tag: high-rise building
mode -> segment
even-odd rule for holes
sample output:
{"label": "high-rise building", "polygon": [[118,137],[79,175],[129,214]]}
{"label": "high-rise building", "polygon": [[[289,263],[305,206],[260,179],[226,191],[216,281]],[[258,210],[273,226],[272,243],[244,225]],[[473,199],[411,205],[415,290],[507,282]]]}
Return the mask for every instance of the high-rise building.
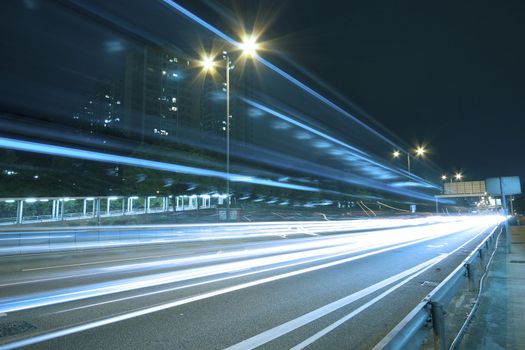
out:
{"label": "high-rise building", "polygon": [[122,98],[123,100],[122,83],[116,80],[111,82],[98,81],[95,85],[92,92],[85,95],[83,104],[78,112],[74,113],[73,117],[75,126],[78,131],[90,135],[94,135],[103,134],[105,130],[113,129],[114,130],[120,128],[124,112]]}
{"label": "high-rise building", "polygon": [[[201,100],[200,119],[200,129],[205,134],[221,137],[225,137],[226,133],[226,85],[224,76],[221,73],[213,78],[207,77],[203,85]],[[238,142],[245,143],[253,143],[253,120],[247,116],[247,105],[238,98],[240,96],[247,97],[251,97],[251,85],[249,75],[243,73],[242,76],[233,69],[230,76],[230,114],[232,117],[230,121],[230,137]]]}
{"label": "high-rise building", "polygon": [[132,134],[140,136],[140,141],[144,142],[145,137],[162,136],[177,136],[178,131],[182,128],[191,126],[191,108],[190,85],[192,80],[190,72],[190,61],[175,52],[156,47],[144,47],[142,53],[133,53],[126,56],[125,68],[124,89],[125,128]]}

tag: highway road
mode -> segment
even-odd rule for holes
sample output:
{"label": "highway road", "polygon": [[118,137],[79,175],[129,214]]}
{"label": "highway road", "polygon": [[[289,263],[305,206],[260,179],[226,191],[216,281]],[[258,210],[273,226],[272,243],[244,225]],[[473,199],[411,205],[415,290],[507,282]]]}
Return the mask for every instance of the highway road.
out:
{"label": "highway road", "polygon": [[235,236],[226,234],[221,226],[214,226],[193,240],[189,234],[184,239],[101,248],[4,256],[0,258],[0,349],[22,348],[48,349],[249,349],[261,347],[267,349],[368,349],[374,346],[427,294],[457,266],[483,238],[495,228],[500,218],[476,216],[440,219],[411,219],[392,221],[366,221],[366,225],[350,221],[333,223],[319,222],[316,230],[297,228],[301,225],[264,223],[264,235],[252,225],[235,225]]}

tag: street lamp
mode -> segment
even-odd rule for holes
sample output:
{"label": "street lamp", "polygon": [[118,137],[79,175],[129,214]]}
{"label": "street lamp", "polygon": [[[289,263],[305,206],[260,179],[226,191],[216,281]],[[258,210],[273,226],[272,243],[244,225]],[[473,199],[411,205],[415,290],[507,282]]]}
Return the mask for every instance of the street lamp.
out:
{"label": "street lamp", "polygon": [[423,157],[427,151],[423,146],[418,146],[415,150],[416,156],[421,157]]}
{"label": "street lamp", "polygon": [[243,54],[249,57],[254,57],[256,54],[259,47],[258,43],[256,42],[256,38],[252,36],[245,36],[242,42],[238,45],[241,50]]}
{"label": "street lamp", "polygon": [[[227,51],[223,51],[222,57],[225,62],[226,88],[226,171],[227,175],[226,182],[226,219],[230,220],[230,123],[231,119],[230,110],[230,72],[234,67],[232,64],[230,57]],[[251,36],[246,36],[241,43],[237,45],[245,57],[253,57],[256,55],[258,47],[255,37]],[[211,56],[207,56],[202,61],[202,66],[205,71],[211,70],[216,64]]]}
{"label": "street lamp", "polygon": [[[425,147],[421,146],[417,146],[414,151],[416,156],[419,157],[424,157],[427,151]],[[411,175],[411,168],[410,155],[410,151],[406,151],[408,152],[405,152],[407,157],[407,165],[408,177],[410,181]],[[401,155],[401,151],[398,150],[394,150],[392,154],[393,159],[398,159]]]}
{"label": "street lamp", "polygon": [[206,56],[208,57],[204,57],[201,63],[204,70],[207,71],[211,70],[215,66],[215,62],[214,62],[212,57]]}
{"label": "street lamp", "polygon": [[442,175],[441,178],[444,182],[445,181],[447,180],[447,175]]}
{"label": "street lamp", "polygon": [[400,154],[401,154],[400,151],[396,150],[393,152],[393,158],[395,159],[399,158]]}
{"label": "street lamp", "polygon": [[463,174],[459,172],[457,172],[454,176],[454,178],[458,181],[459,181],[463,178]]}

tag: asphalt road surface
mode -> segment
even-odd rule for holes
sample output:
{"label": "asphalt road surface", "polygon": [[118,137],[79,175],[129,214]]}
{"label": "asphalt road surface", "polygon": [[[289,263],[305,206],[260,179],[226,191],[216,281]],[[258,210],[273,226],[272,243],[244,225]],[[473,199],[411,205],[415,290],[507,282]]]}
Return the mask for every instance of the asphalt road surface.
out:
{"label": "asphalt road surface", "polygon": [[268,349],[369,349],[375,345],[427,294],[457,266],[496,225],[496,219],[485,217],[406,221],[394,225],[382,224],[352,229],[353,222],[339,223],[336,230],[325,225],[315,230],[266,225],[263,234],[247,225],[236,227],[235,237],[214,235],[221,227],[213,227],[198,238],[114,247],[6,256],[0,258],[0,349],[23,347],[34,349],[235,349],[263,348]]}

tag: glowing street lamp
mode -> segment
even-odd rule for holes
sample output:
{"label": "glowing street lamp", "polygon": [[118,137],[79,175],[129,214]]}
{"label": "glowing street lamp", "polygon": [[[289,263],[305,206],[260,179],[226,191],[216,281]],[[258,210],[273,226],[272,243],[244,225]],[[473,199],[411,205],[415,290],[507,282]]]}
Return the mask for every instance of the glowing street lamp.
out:
{"label": "glowing street lamp", "polygon": [[395,159],[399,158],[401,153],[400,152],[399,150],[395,150],[392,155],[393,155],[394,160]]}
{"label": "glowing street lamp", "polygon": [[457,181],[459,181],[463,178],[463,174],[458,172],[458,173],[455,174],[454,177]]}
{"label": "glowing street lamp", "polygon": [[246,36],[242,39],[244,40],[239,44],[239,48],[242,50],[243,54],[249,57],[254,57],[257,53],[257,51],[259,47],[258,43],[256,42],[256,38],[252,36]]}
{"label": "glowing street lamp", "polygon": [[446,181],[448,177],[446,176],[448,175],[442,175],[441,178],[443,181]]}
{"label": "glowing street lamp", "polygon": [[208,56],[202,59],[201,64],[203,68],[203,70],[207,71],[211,70],[215,66],[215,62],[214,62],[212,57]]}
{"label": "glowing street lamp", "polygon": [[[427,152],[426,148],[423,146],[417,146],[414,151],[415,155],[415,156],[423,158]],[[411,177],[411,172],[410,151],[406,151],[407,159],[407,168],[409,180]],[[394,150],[392,154],[393,159],[398,159],[401,155],[401,151],[397,150]]]}
{"label": "glowing street lamp", "polygon": [[423,146],[418,146],[415,150],[415,152],[416,156],[421,157],[423,157],[427,151]]}
{"label": "glowing street lamp", "polygon": [[[226,219],[230,220],[230,181],[229,177],[230,173],[230,124],[231,120],[230,109],[230,71],[234,67],[227,51],[224,51],[222,56],[225,62],[226,80],[226,171],[227,175],[226,184],[226,193],[227,197],[226,204]],[[249,57],[253,57],[256,55],[258,47],[256,40],[253,36],[246,36],[238,46],[241,50],[244,56]],[[210,71],[216,64],[210,56],[206,56],[202,61],[203,70]]]}

